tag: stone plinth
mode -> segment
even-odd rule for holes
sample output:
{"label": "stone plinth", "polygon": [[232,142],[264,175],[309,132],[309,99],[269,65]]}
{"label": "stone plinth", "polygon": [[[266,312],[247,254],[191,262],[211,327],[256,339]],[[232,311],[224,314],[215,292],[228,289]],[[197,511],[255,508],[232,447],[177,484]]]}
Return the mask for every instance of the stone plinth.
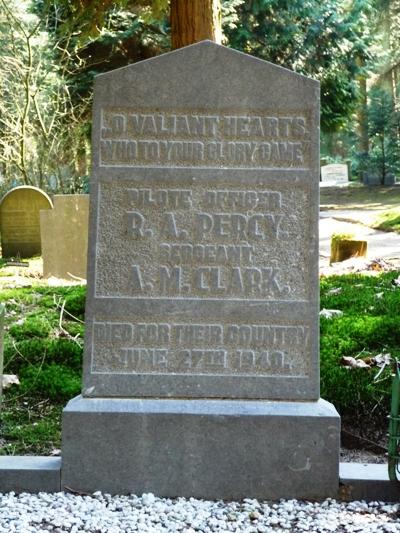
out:
{"label": "stone plinth", "polygon": [[340,423],[336,410],[327,402],[287,402],[210,400],[89,399],[78,397],[68,403],[63,416],[63,450],[62,487],[87,492],[102,491],[120,494],[151,492],[164,497],[180,496],[213,499],[236,500],[246,498],[272,499],[287,498],[319,499],[336,496],[338,485]]}
{"label": "stone plinth", "polygon": [[64,279],[78,278],[86,279],[87,263],[88,228],[89,206],[89,195],[54,195],[54,208],[50,211],[41,211],[40,216],[41,235],[43,266],[43,274],[45,278],[52,277]]}
{"label": "stone plinth", "polygon": [[40,223],[39,216],[40,210],[50,210],[53,206],[51,200],[46,193],[36,187],[26,186],[21,186],[13,189],[6,194],[2,199],[0,203],[0,227],[2,251],[2,257],[15,257],[28,258],[41,253]]}

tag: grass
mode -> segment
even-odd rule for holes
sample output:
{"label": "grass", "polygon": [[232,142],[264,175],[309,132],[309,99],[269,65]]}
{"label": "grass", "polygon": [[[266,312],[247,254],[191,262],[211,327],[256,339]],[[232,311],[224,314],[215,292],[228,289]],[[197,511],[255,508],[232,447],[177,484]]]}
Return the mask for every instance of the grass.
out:
{"label": "grass", "polygon": [[1,291],[0,302],[6,302],[6,327],[4,347],[4,373],[18,375],[21,385],[12,387],[5,391],[0,416],[0,455],[36,454],[45,455],[60,447],[60,422],[62,409],[67,401],[80,392],[83,344],[85,288],[80,286],[52,288],[38,286],[33,288],[18,288]]}
{"label": "grass", "polygon": [[60,448],[61,432],[61,413],[63,406],[57,402],[53,403],[48,400],[43,400],[27,395],[22,398],[14,395],[7,395],[8,397],[2,410],[1,417],[1,438],[2,444],[1,451],[1,455],[50,455],[56,450]]}
{"label": "grass", "polygon": [[332,319],[320,318],[321,396],[332,402],[344,419],[365,433],[376,428],[383,431],[387,426],[386,416],[389,411],[391,391],[391,371],[388,367],[377,377],[381,369],[377,367],[366,369],[348,368],[341,364],[342,357],[351,357],[368,360],[380,354],[390,354],[394,358],[400,358],[400,288],[396,281],[399,277],[399,272],[391,272],[376,276],[350,275],[334,276],[321,279],[321,308],[341,310],[343,315]]}
{"label": "grass", "polygon": [[320,207],[321,211],[330,210],[352,210],[356,213],[359,209],[363,214],[362,222],[375,229],[400,233],[400,186],[398,185],[391,187],[366,187],[360,184],[355,184],[352,186],[344,188],[333,187],[320,189]]}
{"label": "grass", "polygon": [[374,228],[384,231],[392,231],[400,234],[400,208],[396,209],[391,209],[384,212],[379,215],[373,225]]}
{"label": "grass", "polygon": [[[0,455],[29,454],[47,455],[60,448],[60,426],[61,412],[67,401],[80,392],[83,343],[85,288],[74,286],[57,288],[39,287],[2,290],[0,298],[7,306],[4,361],[6,373],[19,375],[21,385],[5,390],[0,417]],[[365,434],[375,429],[386,430],[391,384],[389,367],[376,378],[380,370],[377,366],[370,369],[349,369],[341,364],[342,357],[369,358],[384,353],[400,358],[400,287],[397,283],[399,272],[391,272],[376,276],[346,275],[321,278],[321,308],[342,310],[343,315],[330,319],[320,317],[321,339],[320,343],[321,363],[321,396],[334,404],[345,421]]]}
{"label": "grass", "polygon": [[352,184],[348,187],[328,187],[320,189],[320,204],[322,210],[331,209],[355,209],[360,208],[373,210],[380,209],[388,209],[397,207],[400,203],[400,186],[397,185],[392,187],[382,186],[367,187],[361,184]]}

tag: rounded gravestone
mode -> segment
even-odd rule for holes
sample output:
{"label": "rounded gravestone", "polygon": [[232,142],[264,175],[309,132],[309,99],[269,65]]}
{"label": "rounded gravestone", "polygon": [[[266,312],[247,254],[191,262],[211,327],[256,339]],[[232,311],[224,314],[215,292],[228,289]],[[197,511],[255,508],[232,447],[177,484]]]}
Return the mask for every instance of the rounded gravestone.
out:
{"label": "rounded gravestone", "polygon": [[7,193],[2,199],[0,203],[0,227],[2,251],[2,257],[16,257],[27,258],[41,253],[40,220],[40,210],[52,209],[52,202],[48,195],[43,191],[36,187],[28,186],[21,186],[13,189]]}

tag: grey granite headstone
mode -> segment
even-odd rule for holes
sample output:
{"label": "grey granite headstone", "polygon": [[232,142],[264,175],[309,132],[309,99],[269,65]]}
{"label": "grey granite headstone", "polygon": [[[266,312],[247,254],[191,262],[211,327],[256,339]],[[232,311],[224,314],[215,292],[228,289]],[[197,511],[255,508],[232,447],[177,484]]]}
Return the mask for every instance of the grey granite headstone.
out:
{"label": "grey granite headstone", "polygon": [[[318,281],[319,83],[260,60],[207,41],[96,77],[93,116],[93,166],[89,231],[88,288],[83,388],[81,397],[69,403],[64,413],[63,446],[63,484],[82,490],[138,491],[147,490],[166,495],[195,495],[203,497],[282,496],[325,496],[336,492],[338,475],[338,417],[334,408],[319,400]],[[269,476],[271,481],[251,490],[250,476]],[[256,457],[245,467],[254,440],[260,443]],[[202,445],[197,436],[202,433],[208,437]],[[215,484],[214,475],[226,480]],[[95,478],[84,474],[96,471]]]}
{"label": "grey granite headstone", "polygon": [[92,216],[90,229],[86,351],[83,395],[92,397],[131,396],[285,399],[318,399],[318,178],[318,83],[268,63],[208,42],[97,77],[93,119],[93,143]]}
{"label": "grey granite headstone", "polygon": [[382,186],[380,185],[391,186],[396,183],[396,176],[392,173],[387,173],[384,178],[383,183],[381,177],[375,173],[363,172],[362,177],[362,183],[367,186]]}

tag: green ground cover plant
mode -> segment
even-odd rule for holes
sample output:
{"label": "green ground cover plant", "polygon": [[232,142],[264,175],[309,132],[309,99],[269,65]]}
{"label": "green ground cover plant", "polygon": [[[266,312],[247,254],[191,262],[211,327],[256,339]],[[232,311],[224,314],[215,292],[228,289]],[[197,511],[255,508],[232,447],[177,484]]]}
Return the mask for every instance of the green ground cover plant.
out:
{"label": "green ground cover plant", "polygon": [[377,218],[373,226],[376,230],[377,229],[384,231],[392,231],[400,234],[400,209],[398,208],[396,209],[392,209],[382,213]]}
{"label": "green ground cover plant", "polygon": [[400,203],[400,187],[397,185],[391,187],[387,186],[379,186],[367,187],[359,183],[352,183],[347,187],[331,187],[321,188],[320,193],[320,200],[321,210],[334,209],[354,209],[375,210],[394,209],[398,207]]}
{"label": "green ground cover plant", "polygon": [[[345,421],[366,435],[386,431],[391,391],[391,366],[387,365],[379,366],[378,361],[400,358],[400,278],[398,272],[390,272],[375,276],[363,275],[345,275],[322,278],[320,283],[321,299],[321,308],[340,310],[343,314],[329,319],[320,317],[321,396],[333,403]],[[363,367],[349,366],[345,363],[348,357],[364,363]]]}
{"label": "green ground cover plant", "polygon": [[[4,363],[5,373],[18,375],[21,384],[5,390],[0,417],[0,454],[50,454],[60,448],[61,412],[67,401],[80,392],[84,325],[84,308],[86,289],[80,286],[55,288],[39,287],[3,290],[0,299],[7,307]],[[342,315],[329,318],[321,317],[321,396],[334,404],[345,422],[367,436],[378,430],[386,432],[391,387],[390,368],[372,364],[378,357],[400,357],[400,272],[388,272],[376,276],[344,275],[321,278],[321,309],[340,310]],[[346,357],[365,362],[363,369],[345,365]]]}
{"label": "green ground cover plant", "polygon": [[0,416],[0,454],[50,454],[60,447],[61,412],[66,402],[80,392],[84,325],[83,325],[86,288],[81,286],[53,288],[39,286],[31,288],[18,288],[1,291],[0,300],[6,304],[6,326],[4,350],[4,374],[17,374],[20,381],[20,386],[13,386],[5,391]]}

